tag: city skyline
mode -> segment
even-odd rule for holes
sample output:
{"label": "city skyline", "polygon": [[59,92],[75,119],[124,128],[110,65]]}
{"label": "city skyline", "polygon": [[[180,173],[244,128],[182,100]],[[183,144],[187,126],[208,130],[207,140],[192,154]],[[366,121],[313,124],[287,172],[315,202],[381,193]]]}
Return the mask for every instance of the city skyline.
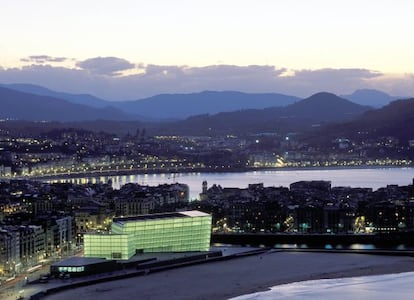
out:
{"label": "city skyline", "polygon": [[10,2],[3,6],[0,23],[3,38],[0,44],[3,54],[0,60],[0,83],[30,83],[65,92],[88,93],[110,100],[137,99],[163,93],[186,93],[207,90],[238,90],[248,92],[277,92],[305,97],[322,90],[344,95],[360,88],[372,88],[381,90],[396,96],[412,96],[414,92],[413,58],[414,43],[410,39],[410,30],[414,25],[410,13],[414,5],[409,1],[349,1],[340,3],[320,0],[311,2],[299,1],[263,1],[259,3],[251,1],[202,2],[178,1],[167,3],[163,1],[122,1],[118,3],[97,1],[63,3],[26,1],[24,5]]}
{"label": "city skyline", "polygon": [[[411,294],[406,283],[413,280],[414,256],[414,133],[414,42],[412,38],[414,2],[407,0],[312,0],[228,0],[192,1],[142,0],[0,1],[0,299],[130,298],[133,294],[145,299],[236,299],[263,298],[262,293],[249,295],[253,291],[282,291],[287,283],[293,297],[301,289],[297,282],[334,290],[341,299],[345,292],[358,298],[377,290],[409,299]],[[338,281],[348,284],[346,289],[336,289]],[[389,273],[390,277],[359,277]],[[393,285],[379,287],[384,278]],[[348,276],[356,285],[340,280]]]}

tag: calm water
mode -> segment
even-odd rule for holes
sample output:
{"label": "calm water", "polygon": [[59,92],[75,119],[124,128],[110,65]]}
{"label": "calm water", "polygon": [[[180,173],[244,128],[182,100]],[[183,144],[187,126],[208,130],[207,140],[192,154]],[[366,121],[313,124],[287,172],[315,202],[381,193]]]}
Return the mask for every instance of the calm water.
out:
{"label": "calm water", "polygon": [[333,279],[329,279],[306,281],[287,284],[272,287],[269,291],[259,292],[230,299],[232,300],[266,300],[289,299],[359,299],[374,299],[378,300],[399,299],[413,299],[412,289],[414,281],[414,272],[393,274]]}
{"label": "calm water", "polygon": [[200,193],[202,188],[202,182],[206,179],[209,187],[214,184],[220,185],[223,187],[231,187],[246,188],[248,184],[257,183],[262,183],[266,186],[284,186],[288,187],[293,182],[304,180],[326,180],[331,182],[333,186],[368,187],[373,188],[374,190],[389,184],[407,185],[412,183],[414,176],[414,168],[377,168],[365,169],[339,169],[285,170],[257,171],[234,173],[189,173],[167,174],[144,174],[113,176],[105,176],[74,178],[68,179],[63,178],[55,181],[71,182],[80,184],[90,182],[94,183],[101,182],[106,182],[111,178],[114,188],[118,189],[123,185],[127,183],[136,183],[153,186],[166,183],[170,184],[175,182],[187,184],[190,189],[190,199],[198,199]]}

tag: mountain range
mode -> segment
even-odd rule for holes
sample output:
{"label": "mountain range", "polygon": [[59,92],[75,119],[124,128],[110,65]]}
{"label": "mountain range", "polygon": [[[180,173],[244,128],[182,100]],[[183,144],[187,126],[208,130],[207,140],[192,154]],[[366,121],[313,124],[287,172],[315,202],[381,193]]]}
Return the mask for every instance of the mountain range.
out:
{"label": "mountain range", "polygon": [[96,108],[104,108],[108,106],[111,106],[111,102],[99,98],[88,94],[73,94],[60,92],[51,90],[41,86],[29,84],[0,84],[0,87],[2,87],[22,92],[35,95],[46,96],[59,99],[65,100],[72,103],[85,105]]}
{"label": "mountain range", "polygon": [[[348,121],[337,123],[327,123],[323,126],[301,125],[296,122],[286,122],[286,120],[257,122],[254,117],[246,119],[242,112],[241,119],[237,120],[236,113],[223,113],[209,120],[217,123],[206,123],[200,122],[199,118],[208,120],[208,116],[198,116],[182,121],[163,123],[144,123],[136,121],[111,121],[105,120],[81,122],[45,122],[11,121],[0,123],[0,131],[4,130],[16,135],[23,133],[36,135],[47,132],[56,128],[71,128],[84,129],[98,132],[102,131],[122,135],[128,133],[135,133],[137,129],[145,128],[150,135],[170,133],[187,135],[194,134],[219,134],[232,132],[237,133],[254,133],[273,132],[277,129],[279,133],[288,132],[299,132],[307,142],[312,144],[331,144],[332,140],[341,137],[366,141],[386,136],[394,136],[404,143],[414,139],[412,131],[414,124],[414,99],[396,101],[380,109],[369,110],[353,119]],[[220,115],[224,121],[220,124],[217,119]],[[249,111],[259,114],[260,110]],[[233,114],[233,120],[226,117]],[[246,132],[241,131],[247,128]]]}
{"label": "mountain range", "polygon": [[[17,126],[39,130],[45,127],[63,127],[84,128],[96,131],[105,131],[117,133],[135,132],[136,128],[146,128],[152,134],[173,134],[200,135],[205,134],[279,132],[302,132],[311,129],[321,138],[341,135],[356,138],[363,132],[372,135],[393,135],[405,140],[413,139],[411,129],[414,125],[414,99],[391,101],[395,98],[377,90],[359,90],[350,95],[340,96],[324,92],[315,94],[305,99],[279,94],[252,94],[228,91],[222,92],[206,91],[202,93],[162,95],[134,101],[111,102],[87,94],[69,94],[52,91],[39,86],[23,84],[15,85],[0,85],[0,118],[29,121]],[[353,99],[359,103],[371,104],[370,106],[357,104],[347,99]],[[379,109],[372,109],[380,103],[387,104]],[[31,123],[30,121],[47,121],[50,123]]]}
{"label": "mountain range", "polygon": [[53,91],[40,86],[27,84],[10,84],[8,85],[0,85],[2,87],[22,92],[42,96],[46,96],[67,101],[71,103],[86,105],[95,108],[103,108],[112,107],[129,115],[135,115],[139,120],[155,121],[177,119],[183,119],[195,115],[206,113],[213,114],[225,111],[231,111],[254,108],[258,109],[277,106],[285,106],[301,100],[297,97],[274,93],[251,94],[234,91],[206,91],[198,93],[182,94],[162,94],[151,97],[138,100],[124,101],[109,101],[86,94],[72,94]]}
{"label": "mountain range", "polygon": [[[115,115],[109,117],[110,120],[117,120],[124,113],[125,120],[134,119],[145,121],[175,120],[184,119],[195,115],[206,114],[215,114],[223,112],[229,112],[248,109],[260,109],[272,107],[283,107],[297,102],[303,99],[292,96],[274,93],[245,93],[234,91],[206,91],[198,93],[182,94],[163,94],[138,100],[126,101],[109,101],[86,94],[74,94],[58,92],[36,85],[26,84],[0,84],[0,86],[9,89],[34,95],[51,97],[51,98],[64,100],[71,103],[85,105],[92,108],[103,109],[114,108]],[[379,91],[366,89],[364,90],[357,90],[353,94],[341,96],[343,98],[362,105],[368,105],[374,107],[380,107],[398,98]],[[90,114],[87,120],[93,119],[94,116],[90,110]],[[95,118],[102,118],[102,112],[99,112]],[[31,113],[35,119],[36,110]],[[78,116],[72,120],[79,120]]]}
{"label": "mountain range", "polygon": [[[95,131],[103,131],[117,134],[134,133],[139,128],[146,128],[148,134],[159,134],[208,135],[228,133],[241,134],[271,132],[293,132],[304,133],[309,141],[330,143],[334,139],[338,137],[367,140],[378,137],[393,136],[405,141],[414,139],[412,131],[414,124],[414,99],[397,100],[379,109],[374,109],[356,104],[330,93],[318,93],[308,98],[287,106],[261,109],[251,109],[232,112],[224,112],[212,115],[207,114],[190,117],[184,120],[164,122],[144,122],[124,119],[125,115],[118,115],[123,121],[106,119],[85,121],[51,122],[13,121],[0,123],[0,131],[10,131],[16,134],[26,132],[35,134],[49,131],[54,128],[79,128]],[[58,115],[61,111],[56,110],[56,103],[62,104],[62,100],[49,97],[45,98],[0,88],[0,114],[4,119],[6,110],[10,113],[14,110],[16,116],[30,120],[35,120],[31,114],[36,111],[43,110],[43,118],[48,119],[53,119],[54,114]],[[91,113],[90,108],[79,104],[69,107],[65,101],[63,105],[66,113],[72,112],[78,116],[86,118]],[[108,108],[99,110],[104,118],[109,112],[113,118],[119,111]],[[19,98],[26,98],[26,102],[21,102]]]}
{"label": "mountain range", "polygon": [[[177,123],[177,126],[195,126],[197,122],[201,125],[211,127],[209,124],[229,126],[236,126],[243,127],[250,122],[253,129],[264,122],[272,126],[277,123],[302,125],[306,123],[320,123],[346,120],[369,109],[369,107],[359,105],[329,93],[319,93],[303,100],[278,94],[248,94],[236,92],[204,92],[196,94],[159,95],[149,99],[130,102],[126,113],[119,108],[111,106],[101,107],[93,107],[56,98],[57,94],[50,93],[46,96],[13,90],[8,88],[0,87],[0,118],[40,121],[63,121],[61,122],[104,120],[129,121],[142,119],[135,113],[137,105],[141,105],[139,112],[148,115],[152,109],[157,114],[157,119],[173,118],[180,111],[188,115],[194,114],[200,110],[204,112],[203,107],[209,106],[214,115],[208,113],[197,117],[193,117]],[[106,103],[95,98],[87,98],[96,103]],[[29,90],[41,92],[41,89],[31,86]],[[248,109],[253,106],[260,108]],[[78,95],[77,102],[82,96]]]}
{"label": "mountain range", "polygon": [[239,134],[243,133],[278,132],[301,131],[333,122],[341,122],[348,121],[361,115],[372,108],[368,106],[359,105],[330,93],[322,92],[290,105],[283,107],[274,107],[262,109],[252,109],[233,112],[225,112],[212,115],[207,114],[196,116],[161,127],[165,133],[206,134]]}
{"label": "mountain range", "polygon": [[233,91],[205,91],[200,93],[180,94],[163,94],[144,99],[133,101],[114,102],[114,106],[122,110],[137,112],[138,111],[143,114],[159,120],[164,119],[181,119],[196,115],[207,113],[212,114],[234,111],[242,109],[261,109],[269,107],[274,107],[285,106],[301,100],[297,97],[274,93],[252,94]]}
{"label": "mountain range", "polygon": [[133,120],[138,118],[136,116],[130,115],[112,107],[96,108],[81,104],[73,103],[57,98],[47,96],[43,96],[17,91],[11,89],[0,87],[0,118],[5,119],[12,119],[36,121],[62,121],[60,122],[95,120],[101,119],[110,120]]}

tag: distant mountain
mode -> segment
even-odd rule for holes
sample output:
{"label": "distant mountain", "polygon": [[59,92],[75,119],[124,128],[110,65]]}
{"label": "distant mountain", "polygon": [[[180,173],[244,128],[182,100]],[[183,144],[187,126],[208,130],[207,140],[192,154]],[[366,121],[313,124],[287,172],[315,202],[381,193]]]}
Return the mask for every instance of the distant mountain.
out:
{"label": "distant mountain", "polygon": [[348,120],[360,115],[366,111],[371,109],[371,107],[357,104],[331,93],[324,92],[320,92],[309,97],[301,101],[286,107],[283,109],[283,113],[288,116],[320,122],[342,122],[340,121]]}
{"label": "distant mountain", "polygon": [[0,118],[9,119],[31,120],[36,121],[82,121],[103,119],[108,120],[133,120],[138,118],[111,107],[101,108],[95,108],[84,105],[72,103],[61,99],[45,96],[36,95],[22,92],[6,88],[0,87]]}
{"label": "distant mountain", "polygon": [[378,108],[388,104],[392,101],[393,101],[399,98],[400,97],[396,97],[388,95],[388,94],[381,91],[370,89],[360,89],[358,90],[357,90],[353,93],[349,95],[342,95],[341,97],[362,105],[366,105]]}
{"label": "distant mountain", "polygon": [[268,107],[274,107],[285,106],[301,100],[297,97],[274,93],[263,93],[253,94],[229,91],[207,91],[199,93],[181,94],[162,94],[147,98],[137,100],[125,101],[107,101],[88,94],[73,94],[54,91],[40,86],[29,84],[0,84],[3,87],[23,92],[62,99],[74,103],[86,105],[97,108],[104,108],[109,106],[117,108],[128,114],[140,115],[140,119],[155,120],[161,120],[184,119],[191,116],[207,113],[212,114],[223,112],[235,111],[242,109],[260,109]]}
{"label": "distant mountain", "polygon": [[[44,132],[53,128],[81,128],[96,131],[102,131],[119,134],[135,133],[138,128],[145,128],[149,134],[173,134],[196,135],[207,135],[235,133],[240,135],[253,133],[270,132],[286,133],[291,132],[308,132],[308,140],[316,143],[325,141],[329,143],[337,137],[359,138],[363,139],[379,136],[396,136],[404,140],[413,139],[412,128],[414,128],[414,99],[395,101],[383,108],[374,110],[366,106],[362,106],[328,93],[318,93],[308,98],[285,107],[277,107],[262,109],[241,110],[234,112],[226,112],[213,115],[206,114],[191,117],[181,121],[157,123],[145,123],[137,121],[96,121],[53,123],[5,122],[1,124],[16,132],[27,131]],[[0,112],[6,111],[10,103],[5,103],[2,89],[0,89]],[[32,110],[39,109],[31,107],[25,110]],[[17,107],[24,107],[20,103]]]}
{"label": "distant mountain", "polygon": [[229,112],[244,109],[260,109],[268,107],[276,107],[285,106],[297,102],[301,98],[273,93],[254,94],[231,91],[205,91],[200,93],[182,94],[163,94],[135,101],[112,102],[114,106],[125,111],[146,116],[155,119],[183,119],[191,116],[203,114],[214,114],[222,112]]}
{"label": "distant mountain", "polygon": [[[234,91],[206,91],[198,93],[180,94],[163,94],[143,99],[127,101],[109,101],[87,94],[73,94],[54,91],[40,86],[28,84],[0,84],[0,86],[23,92],[66,100],[72,103],[81,104],[97,108],[114,107],[128,114],[132,114],[138,116],[142,120],[152,121],[157,120],[178,120],[201,114],[216,114],[222,112],[230,112],[249,109],[261,109],[273,107],[284,107],[299,102],[301,99],[297,97],[275,93],[245,93]],[[398,98],[380,91],[367,89],[362,89],[354,92],[353,94],[341,96],[341,98],[346,99],[358,104],[376,107],[381,107]]]}
{"label": "distant mountain", "polygon": [[238,133],[279,132],[297,131],[306,130],[330,122],[342,122],[356,117],[371,109],[370,107],[359,105],[330,93],[318,93],[308,98],[284,107],[279,107],[267,108],[260,110],[254,109],[234,112],[220,113],[213,115],[201,115],[189,118],[183,121],[176,122],[163,127],[165,132],[188,134],[230,133]]}
{"label": "distant mountain", "polygon": [[66,100],[73,103],[81,104],[97,108],[102,108],[112,106],[112,102],[104,100],[88,94],[73,94],[54,91],[41,86],[29,84],[0,84],[0,87],[4,87],[18,91],[32,94],[51,97]]}

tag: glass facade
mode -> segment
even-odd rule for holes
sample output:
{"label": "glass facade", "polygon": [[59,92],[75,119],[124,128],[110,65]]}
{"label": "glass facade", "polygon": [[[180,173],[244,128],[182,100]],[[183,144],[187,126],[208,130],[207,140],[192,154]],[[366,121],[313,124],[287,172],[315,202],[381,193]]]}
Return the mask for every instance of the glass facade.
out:
{"label": "glass facade", "polygon": [[84,244],[85,250],[85,256],[92,257],[104,257],[108,259],[128,259],[137,252],[176,252],[199,251],[208,251],[210,246],[211,222],[211,215],[197,211],[189,211],[180,213],[161,214],[114,219],[112,226],[112,234],[107,235],[89,234],[85,234]]}
{"label": "glass facade", "polygon": [[61,273],[70,272],[70,273],[79,272],[84,272],[85,269],[84,266],[76,267],[72,267],[68,266],[70,267],[58,267],[58,271]]}
{"label": "glass facade", "polygon": [[96,257],[110,259],[128,259],[135,254],[135,250],[132,244],[129,243],[129,236],[120,234],[84,234],[84,257]]}

